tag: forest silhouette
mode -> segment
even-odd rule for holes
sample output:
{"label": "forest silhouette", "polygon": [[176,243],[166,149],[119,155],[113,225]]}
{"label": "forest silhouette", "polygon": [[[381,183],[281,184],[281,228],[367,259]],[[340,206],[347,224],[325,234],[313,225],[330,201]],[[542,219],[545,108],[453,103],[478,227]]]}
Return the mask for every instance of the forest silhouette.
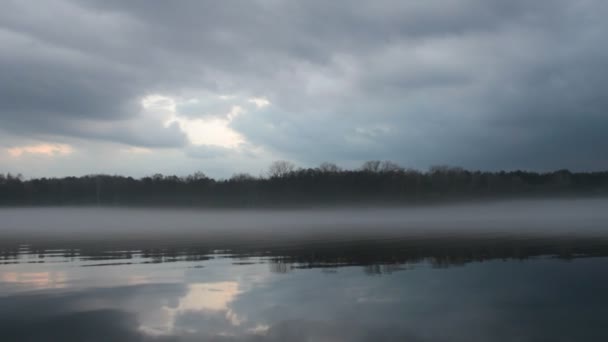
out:
{"label": "forest silhouette", "polygon": [[125,176],[100,174],[77,177],[24,179],[21,175],[0,174],[0,206],[58,205],[150,205],[228,207],[255,207],[378,204],[408,204],[463,200],[479,200],[495,198],[515,198],[571,196],[603,196],[608,194],[608,171],[594,172],[572,172],[564,170],[543,173],[527,171],[471,171],[457,167],[435,166],[426,171],[407,169],[389,161],[367,161],[359,169],[343,169],[332,163],[324,163],[315,168],[299,168],[287,161],[275,161],[265,174],[257,177],[244,173],[236,174],[228,179],[213,179],[200,172],[185,177],[157,174],[139,179]]}

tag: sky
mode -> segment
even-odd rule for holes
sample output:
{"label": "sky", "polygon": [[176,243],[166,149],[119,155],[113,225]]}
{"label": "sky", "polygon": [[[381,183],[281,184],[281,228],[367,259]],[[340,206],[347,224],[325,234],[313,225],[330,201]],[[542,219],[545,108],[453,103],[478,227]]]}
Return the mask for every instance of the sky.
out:
{"label": "sky", "polygon": [[38,1],[2,0],[0,15],[0,172],[22,173],[26,177],[59,176],[105,173],[139,177],[157,173],[185,175],[199,171],[220,179],[242,171],[259,176],[273,160],[288,160],[302,167],[313,167],[327,160],[352,169],[371,159],[392,160],[406,167],[424,170],[434,165],[449,165],[481,170],[518,169],[542,171],[566,168],[573,170],[598,170],[608,168],[608,2],[601,0],[576,0],[531,1],[525,0],[330,1],[246,0],[240,1],[56,0]]}

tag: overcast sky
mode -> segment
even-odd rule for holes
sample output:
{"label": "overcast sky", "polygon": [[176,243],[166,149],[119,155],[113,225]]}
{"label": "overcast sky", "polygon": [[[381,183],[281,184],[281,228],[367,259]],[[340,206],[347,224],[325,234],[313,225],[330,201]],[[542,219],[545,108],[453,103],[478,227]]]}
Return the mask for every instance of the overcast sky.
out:
{"label": "overcast sky", "polygon": [[0,172],[21,172],[27,177],[115,173],[140,176],[158,173],[185,175],[200,170],[213,177],[228,177],[235,172],[261,173],[272,160],[287,159],[301,166],[314,166],[329,160],[346,167],[356,167],[368,159],[390,159],[406,167],[425,169],[432,165],[445,164],[475,169],[592,170],[608,168],[608,2],[603,0],[564,0],[542,1],[517,0],[333,1],[321,0],[292,1],[270,0],[224,1],[2,0],[0,18]]}

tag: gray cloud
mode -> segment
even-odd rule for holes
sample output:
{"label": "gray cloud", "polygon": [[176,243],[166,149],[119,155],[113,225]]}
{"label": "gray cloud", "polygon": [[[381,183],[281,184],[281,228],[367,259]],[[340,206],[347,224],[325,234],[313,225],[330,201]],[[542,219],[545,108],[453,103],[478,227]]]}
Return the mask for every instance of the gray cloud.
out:
{"label": "gray cloud", "polygon": [[432,164],[447,163],[483,169],[506,168],[546,169],[551,168],[594,169],[607,167],[608,129],[606,85],[608,50],[605,46],[607,4],[599,0],[538,2],[465,0],[447,3],[438,1],[412,2],[281,1],[269,0],[226,2],[188,1],[173,3],[141,1],[76,1],[59,0],[36,4],[9,1],[0,15],[0,127],[14,134],[30,136],[63,136],[104,140],[137,146],[182,148],[186,159],[231,154],[227,149],[190,146],[178,126],[165,128],[159,118],[145,115],[138,103],[144,96],[155,93],[178,97],[194,94],[239,95],[232,103],[210,98],[197,105],[178,105],[181,114],[191,118],[224,114],[234,105],[242,105],[248,97],[267,97],[272,105],[234,117],[230,125],[250,143],[285,158],[312,165],[323,160],[358,161],[369,159],[392,159],[408,166],[424,168]]}

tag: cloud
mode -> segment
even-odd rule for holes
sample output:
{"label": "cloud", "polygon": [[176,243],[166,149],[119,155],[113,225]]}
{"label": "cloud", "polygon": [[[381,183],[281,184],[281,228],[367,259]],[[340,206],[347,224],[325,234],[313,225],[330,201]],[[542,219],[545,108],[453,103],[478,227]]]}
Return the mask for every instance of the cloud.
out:
{"label": "cloud", "polygon": [[208,145],[204,144],[202,145],[192,146],[187,149],[186,152],[189,156],[196,158],[207,159],[211,159],[221,157],[226,157],[231,154],[236,153],[234,150],[225,147],[213,145]]}
{"label": "cloud", "polygon": [[25,154],[42,155],[48,156],[50,157],[60,155],[67,155],[72,153],[73,149],[70,145],[62,144],[48,144],[47,143],[34,145],[12,147],[7,149],[8,154],[12,157],[20,157]]}
{"label": "cloud", "polygon": [[[170,3],[52,0],[39,5],[10,1],[1,15],[0,44],[4,53],[0,57],[0,129],[16,135],[39,139],[49,136],[84,139],[155,149],[178,149],[188,159],[193,145],[210,145],[231,148],[244,144],[305,164],[315,164],[323,160],[360,161],[367,159],[392,159],[408,166],[423,168],[439,162],[477,168],[553,168],[594,169],[608,167],[603,151],[608,147],[605,88],[608,51],[604,43],[608,27],[604,17],[608,5],[600,0],[538,2],[462,0],[448,3],[437,1],[412,2],[378,1],[371,3],[254,0],[212,4],[198,1]],[[142,100],[156,95],[174,100],[174,120],[144,107]],[[231,116],[236,107],[243,113]]]}

